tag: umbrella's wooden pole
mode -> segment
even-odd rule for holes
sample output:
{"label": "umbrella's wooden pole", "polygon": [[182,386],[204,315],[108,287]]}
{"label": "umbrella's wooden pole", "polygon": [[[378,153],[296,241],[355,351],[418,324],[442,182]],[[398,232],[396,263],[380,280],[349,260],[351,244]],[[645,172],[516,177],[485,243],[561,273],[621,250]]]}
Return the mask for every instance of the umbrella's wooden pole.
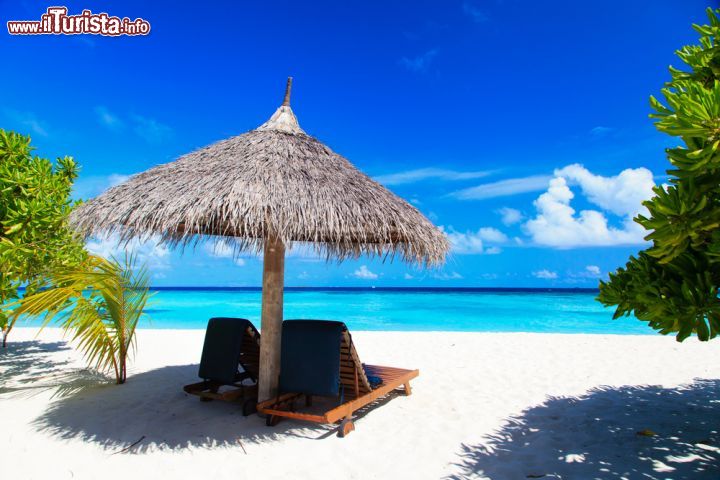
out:
{"label": "umbrella's wooden pole", "polygon": [[265,241],[264,252],[261,318],[261,340],[259,366],[258,400],[263,401],[271,398],[277,394],[280,366],[281,329],[283,317],[283,299],[285,247],[281,240],[275,239],[269,239]]}

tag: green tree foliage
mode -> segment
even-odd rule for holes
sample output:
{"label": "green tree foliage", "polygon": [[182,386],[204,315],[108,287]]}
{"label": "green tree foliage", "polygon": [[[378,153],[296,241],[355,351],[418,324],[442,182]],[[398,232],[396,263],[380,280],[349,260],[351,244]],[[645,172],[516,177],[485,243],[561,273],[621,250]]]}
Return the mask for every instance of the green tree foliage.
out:
{"label": "green tree foliage", "polygon": [[18,288],[24,284],[29,294],[46,284],[45,273],[54,268],[76,264],[84,258],[85,252],[82,244],[68,225],[68,215],[74,205],[70,197],[73,182],[77,175],[78,168],[71,157],[60,158],[54,163],[46,159],[31,155],[30,137],[0,129],[0,327],[3,332],[3,347],[14,322],[7,311],[7,302],[18,297]]}
{"label": "green tree foliage", "polygon": [[56,319],[60,320],[61,327],[70,333],[90,365],[104,372],[113,372],[118,384],[124,383],[127,376],[127,359],[135,345],[134,336],[138,322],[143,317],[149,296],[149,280],[146,268],[135,268],[133,257],[126,257],[124,263],[114,260],[107,260],[98,256],[91,255],[77,267],[57,269],[48,276],[51,287],[26,296],[15,304],[14,316],[25,315],[29,317],[43,316],[45,325]]}
{"label": "green tree foliage", "polygon": [[700,35],[699,45],[685,46],[676,53],[688,68],[681,70],[670,67],[671,80],[662,91],[665,103],[651,97],[650,101],[657,130],[682,139],[682,146],[667,149],[667,157],[671,164],[669,185],[656,187],[654,197],[644,203],[650,216],[640,215],[634,220],[651,232],[645,239],[652,241],[652,246],[629,260],[626,266],[610,276],[608,282],[601,282],[598,300],[608,306],[616,306],[615,318],[632,314],[663,334],[674,333],[679,342],[694,334],[704,342],[720,333],[720,301],[717,296],[720,278],[720,144],[720,10],[708,9],[709,25],[692,25]]}

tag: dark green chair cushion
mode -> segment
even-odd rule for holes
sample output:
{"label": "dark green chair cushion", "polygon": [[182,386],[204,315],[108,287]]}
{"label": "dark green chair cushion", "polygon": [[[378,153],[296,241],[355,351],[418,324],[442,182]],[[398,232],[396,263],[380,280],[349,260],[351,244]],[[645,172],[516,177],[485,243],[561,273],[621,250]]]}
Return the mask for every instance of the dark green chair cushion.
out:
{"label": "dark green chair cushion", "polygon": [[282,323],[281,366],[279,384],[280,393],[287,393],[292,392],[310,395],[335,396],[339,395],[340,381],[340,350],[343,332],[346,328],[344,323],[335,321],[309,320],[287,320]]}
{"label": "dark green chair cushion", "polygon": [[209,320],[206,332],[198,375],[203,379],[230,385],[235,382],[238,371],[238,366],[241,352],[243,337],[250,324],[249,320],[237,318],[217,317]]}

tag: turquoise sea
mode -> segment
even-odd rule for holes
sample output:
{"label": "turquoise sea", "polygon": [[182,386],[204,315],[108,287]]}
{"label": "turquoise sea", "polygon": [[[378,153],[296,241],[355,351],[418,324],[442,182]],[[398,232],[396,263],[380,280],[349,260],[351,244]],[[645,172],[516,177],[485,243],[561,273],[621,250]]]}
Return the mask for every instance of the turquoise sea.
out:
{"label": "turquoise sea", "polygon": [[[343,320],[354,330],[520,332],[651,334],[652,330],[634,318],[612,319],[612,309],[605,308],[594,300],[597,290],[477,289],[386,289],[318,288],[314,289],[288,289],[285,293],[285,318],[309,318]],[[261,293],[259,289],[239,288],[157,288],[148,309],[149,319],[141,324],[141,328],[165,328],[182,329],[205,328],[207,320],[214,316],[233,316],[247,318],[259,325]]]}

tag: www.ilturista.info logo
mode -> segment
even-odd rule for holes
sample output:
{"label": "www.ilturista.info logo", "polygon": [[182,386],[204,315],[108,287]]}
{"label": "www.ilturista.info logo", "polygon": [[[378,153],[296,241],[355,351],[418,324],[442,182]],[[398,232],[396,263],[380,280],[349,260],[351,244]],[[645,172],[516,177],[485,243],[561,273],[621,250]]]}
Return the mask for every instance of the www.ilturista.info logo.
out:
{"label": "www.ilturista.info logo", "polygon": [[61,35],[90,34],[111,36],[130,35],[148,35],[150,31],[150,23],[142,18],[131,20],[127,17],[121,18],[114,16],[110,16],[106,13],[93,14],[90,10],[84,10],[78,15],[67,15],[68,7],[49,7],[39,21],[7,21],[9,35],[37,35],[48,34]]}

